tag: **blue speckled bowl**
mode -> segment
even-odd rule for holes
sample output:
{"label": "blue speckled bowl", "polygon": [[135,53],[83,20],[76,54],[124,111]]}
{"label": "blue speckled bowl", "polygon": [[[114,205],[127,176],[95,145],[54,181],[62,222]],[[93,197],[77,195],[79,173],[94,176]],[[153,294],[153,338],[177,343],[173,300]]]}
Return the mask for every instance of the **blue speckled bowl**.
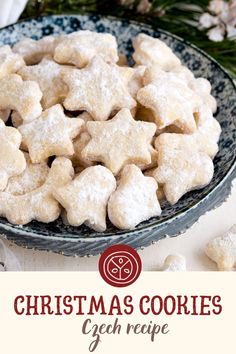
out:
{"label": "blue speckled bowl", "polygon": [[11,225],[4,218],[0,219],[0,230],[7,238],[24,247],[58,252],[67,255],[76,255],[81,256],[98,254],[109,246],[118,243],[126,243],[135,248],[144,247],[167,236],[176,236],[183,232],[195,222],[205,212],[220,205],[230,193],[231,182],[236,172],[235,164],[236,146],[236,90],[232,80],[220,65],[196,47],[166,32],[159,30],[155,30],[144,24],[126,21],[114,18],[89,15],[65,16],[58,16],[42,17],[18,23],[0,30],[0,44],[13,44],[24,37],[29,37],[37,39],[47,35],[56,35],[72,32],[81,29],[87,29],[100,32],[109,32],[115,35],[118,41],[120,52],[131,58],[132,50],[131,39],[141,32],[157,37],[166,42],[186,65],[193,71],[196,76],[201,76],[210,80],[213,90],[213,94],[217,100],[218,108],[216,116],[222,127],[219,152],[215,158],[215,173],[212,182],[203,189],[186,194],[175,206],[171,206],[167,203],[163,203],[162,207],[163,211],[161,217],[151,219],[140,224],[133,231],[120,231],[108,223],[108,227],[105,233],[98,233],[83,226],[77,228],[64,225],[61,220],[48,224],[33,222],[23,227]]}

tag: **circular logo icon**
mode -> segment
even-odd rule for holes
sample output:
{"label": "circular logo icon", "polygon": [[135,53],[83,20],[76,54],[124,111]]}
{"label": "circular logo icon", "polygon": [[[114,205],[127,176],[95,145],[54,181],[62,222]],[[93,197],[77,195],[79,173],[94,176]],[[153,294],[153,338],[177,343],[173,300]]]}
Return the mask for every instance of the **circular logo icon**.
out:
{"label": "circular logo icon", "polygon": [[136,251],[132,247],[125,245],[121,244],[119,245],[115,245],[110,247],[104,251],[99,260],[99,270],[102,277],[108,284],[117,287],[125,287],[130,285],[135,282],[141,273],[142,265],[140,257]]}

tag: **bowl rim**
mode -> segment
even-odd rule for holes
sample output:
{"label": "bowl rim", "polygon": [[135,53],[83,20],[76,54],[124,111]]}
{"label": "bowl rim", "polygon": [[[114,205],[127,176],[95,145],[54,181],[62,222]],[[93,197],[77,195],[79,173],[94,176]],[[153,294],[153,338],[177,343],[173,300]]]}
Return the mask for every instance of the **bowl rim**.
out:
{"label": "bowl rim", "polygon": [[[223,177],[217,185],[212,187],[206,195],[199,200],[194,202],[175,213],[175,215],[170,215],[161,220],[156,220],[147,225],[137,225],[133,230],[120,230],[118,229],[114,232],[110,232],[106,234],[100,233],[82,238],[81,235],[73,235],[69,233],[65,236],[61,235],[54,235],[51,237],[54,241],[85,242],[92,242],[97,240],[114,238],[116,237],[127,236],[135,232],[149,231],[158,227],[159,225],[164,226],[169,224],[183,215],[195,209],[209,198],[223,185],[234,171],[236,172],[236,156],[227,171],[225,172]],[[34,16],[29,18],[21,19],[13,24],[0,28],[0,33],[5,30],[21,24],[22,23],[29,23],[35,20],[39,22],[39,19],[61,18],[70,17],[79,17],[84,16],[95,17],[99,19],[119,21],[127,22],[127,24],[133,24],[137,26],[142,26],[153,31],[156,31],[179,41],[192,48],[212,62],[221,70],[229,81],[236,92],[236,84],[228,71],[219,63],[206,52],[190,42],[172,33],[162,29],[159,29],[157,26],[140,21],[135,20],[131,20],[125,17],[119,17],[108,15],[104,15],[97,13],[86,12],[81,14],[68,13],[62,14],[46,15]],[[9,233],[34,237],[44,239],[49,239],[48,235],[41,234],[25,229],[24,226],[16,225],[8,223],[4,224],[0,223],[0,231]]]}

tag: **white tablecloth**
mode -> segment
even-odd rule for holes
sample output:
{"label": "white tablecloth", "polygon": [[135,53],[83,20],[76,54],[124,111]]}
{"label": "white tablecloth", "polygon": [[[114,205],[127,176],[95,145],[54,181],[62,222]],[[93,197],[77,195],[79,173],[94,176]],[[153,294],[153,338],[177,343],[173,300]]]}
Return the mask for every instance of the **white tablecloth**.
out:
{"label": "white tablecloth", "polygon": [[[208,259],[204,252],[204,247],[208,240],[221,235],[231,227],[236,221],[236,181],[234,181],[232,193],[228,200],[217,209],[209,212],[201,217],[198,222],[194,225],[184,234],[175,238],[171,238],[162,240],[156,244],[148,247],[143,250],[139,251],[142,259],[144,270],[158,270],[162,264],[167,255],[175,253],[181,253],[186,257],[188,270],[197,271],[217,270],[215,264]],[[98,257],[82,258],[75,258],[62,256],[47,252],[27,250],[14,245],[11,245],[7,242],[18,258],[24,271],[56,271],[97,270]]]}

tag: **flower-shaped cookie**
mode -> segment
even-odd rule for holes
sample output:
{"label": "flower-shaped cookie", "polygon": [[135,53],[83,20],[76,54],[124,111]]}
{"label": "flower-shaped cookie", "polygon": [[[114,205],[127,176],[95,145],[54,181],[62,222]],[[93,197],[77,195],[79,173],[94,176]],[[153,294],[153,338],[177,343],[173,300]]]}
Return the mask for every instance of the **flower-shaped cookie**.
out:
{"label": "flower-shaped cookie", "polygon": [[182,65],[179,59],[165,43],[160,40],[156,38],[151,37],[145,34],[141,33],[133,40],[133,44],[135,51],[133,57],[136,63],[137,64],[149,66],[156,65],[162,69],[168,71],[177,66]]}
{"label": "flower-shaped cookie", "polygon": [[118,188],[111,196],[108,203],[108,215],[111,222],[120,229],[133,229],[138,224],[143,221],[155,216],[159,216],[161,214],[161,210],[156,193],[158,186],[154,178],[144,176],[139,168],[134,165],[126,165],[122,171],[118,183]]}
{"label": "flower-shaped cookie", "polygon": [[20,41],[13,46],[13,52],[17,53],[23,57],[27,65],[32,65],[36,64],[40,62],[44,56],[49,55],[53,55],[54,53],[55,48],[59,43],[62,40],[63,36],[54,37],[52,36],[46,36],[39,40],[34,40],[30,38],[25,38]]}
{"label": "flower-shaped cookie", "polygon": [[114,63],[118,61],[117,43],[115,37],[108,33],[97,33],[86,30],[72,33],[68,35],[59,43],[55,49],[54,59],[59,63],[68,64],[73,64],[78,67],[81,68],[87,65],[91,60],[94,56],[99,55],[108,63]]}
{"label": "flower-shaped cookie", "polygon": [[112,111],[121,109],[122,108],[127,108],[131,109],[136,106],[136,102],[130,94],[127,85],[127,72],[124,73],[125,77],[123,77],[119,67],[115,65],[110,65],[104,62],[104,60],[100,57],[95,57],[87,67],[81,70],[75,69],[64,73],[63,78],[65,82],[69,87],[69,93],[64,102],[65,108],[69,110],[85,110],[92,116],[94,120],[107,120],[109,117]]}
{"label": "flower-shaped cookie", "polygon": [[25,63],[23,59],[19,54],[13,53],[10,47],[11,46],[6,45],[1,47],[0,48],[0,79],[5,76],[12,73],[16,73],[19,69],[25,65]]}
{"label": "flower-shaped cookie", "polygon": [[45,182],[47,178],[50,169],[49,168],[46,161],[42,162],[38,164],[33,164],[31,161],[28,153],[24,153],[26,161],[26,168],[20,175],[9,178],[7,186],[4,191],[13,195],[22,195],[30,192],[42,186]]}
{"label": "flower-shaped cookie", "polygon": [[130,163],[143,164],[147,164],[151,163],[151,142],[156,130],[156,127],[154,123],[143,122],[134,120],[129,110],[127,109],[123,109],[112,119],[105,122],[88,122],[87,127],[88,131],[92,138],[82,152],[82,157],[86,158],[92,161],[102,162],[107,167],[116,175],[121,170],[123,166]]}
{"label": "flower-shaped cookie", "polygon": [[207,245],[205,251],[208,257],[217,263],[218,269],[221,271],[231,271],[236,269],[236,225],[233,225],[228,232],[227,232],[222,236],[216,238],[210,241]]}
{"label": "flower-shaped cookie", "polygon": [[26,167],[26,162],[23,153],[19,149],[21,141],[21,134],[15,128],[11,127],[6,127],[3,121],[0,119],[0,191],[4,190],[7,186],[8,180],[10,177],[18,175],[22,173]]}
{"label": "flower-shaped cookie", "polygon": [[15,74],[11,74],[0,79],[0,88],[1,86],[0,95],[0,110],[9,109],[16,110],[20,115],[24,122],[28,122],[33,120],[39,116],[42,112],[42,108],[40,102],[42,97],[42,93],[37,83],[32,81],[23,81],[20,75]]}
{"label": "flower-shaped cookie", "polygon": [[22,135],[24,144],[28,147],[30,156],[33,163],[38,163],[54,155],[59,156],[72,155],[74,151],[72,139],[78,135],[84,122],[78,118],[69,118],[65,116],[62,106],[58,104],[43,112],[41,116],[36,120],[27,124],[23,124],[18,128]]}
{"label": "flower-shaped cookie", "polygon": [[84,223],[93,229],[99,232],[105,231],[106,227],[106,209],[108,200],[111,194],[116,189],[116,180],[110,171],[106,168],[102,166],[93,166],[85,169],[71,182],[60,188],[55,188],[54,196],[67,211],[67,219],[70,225],[78,226]]}
{"label": "flower-shaped cookie", "polygon": [[164,133],[157,137],[155,142],[155,146],[158,152],[158,166],[153,175],[159,184],[163,184],[164,193],[167,199],[171,204],[175,204],[185,193],[192,190],[201,188],[209,184],[213,176],[214,168],[211,158],[204,152],[200,151],[197,143],[193,136],[189,135],[175,134]]}
{"label": "flower-shaped cookie", "polygon": [[[174,74],[172,73],[167,73],[161,70],[158,71],[158,76],[156,73],[156,69],[152,68],[147,68],[143,79],[147,85],[139,90],[137,96],[138,101],[144,106],[152,110],[158,128],[161,129],[170,125],[174,125],[181,129],[185,133],[193,133],[196,129],[196,124],[194,114],[202,102],[200,97],[192,90],[188,86],[186,82]],[[151,77],[154,72],[153,78]],[[147,84],[149,80],[150,84]]]}
{"label": "flower-shaped cookie", "polygon": [[16,195],[6,192],[0,192],[0,215],[7,218],[10,223],[24,225],[34,220],[46,223],[52,222],[58,218],[61,212],[61,208],[59,204],[55,199],[52,194],[54,190],[70,182],[72,179],[74,171],[72,167],[71,161],[63,157],[59,157],[53,161],[52,165],[45,183],[38,188],[28,193],[20,195]]}
{"label": "flower-shaped cookie", "polygon": [[24,80],[30,80],[35,81],[38,83],[43,95],[41,102],[44,110],[58,103],[62,103],[66,96],[68,91],[68,87],[67,86],[62,79],[61,76],[62,71],[69,70],[69,68],[58,64],[48,57],[47,57],[42,59],[42,60],[38,65],[28,66],[23,67],[18,73]]}

